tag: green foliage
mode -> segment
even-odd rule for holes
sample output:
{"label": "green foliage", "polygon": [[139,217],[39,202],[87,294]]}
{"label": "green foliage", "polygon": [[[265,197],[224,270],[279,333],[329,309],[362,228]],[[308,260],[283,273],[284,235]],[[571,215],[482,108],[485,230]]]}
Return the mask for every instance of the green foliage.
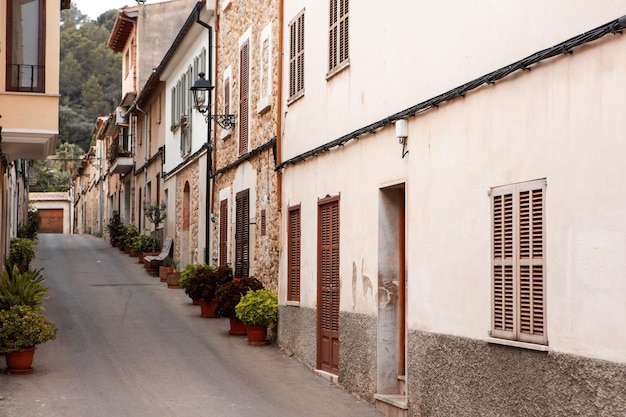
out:
{"label": "green foliage", "polygon": [[124,247],[132,247],[133,241],[136,237],[139,237],[139,231],[136,225],[131,223],[131,224],[127,225],[125,229],[124,240]]}
{"label": "green foliage", "polygon": [[15,305],[25,305],[34,308],[38,310],[42,309],[41,304],[48,289],[43,284],[43,277],[41,274],[42,269],[20,271],[17,265],[11,266],[5,265],[5,269],[0,284],[0,310],[6,310]]}
{"label": "green foliage", "polygon": [[254,277],[248,277],[239,279],[241,280],[228,282],[218,287],[215,293],[216,304],[216,312],[220,315],[226,317],[235,318],[236,316],[235,307],[243,296],[249,291],[262,289],[264,286],[261,281]]}
{"label": "green foliage", "polygon": [[167,214],[167,207],[165,202],[163,202],[159,205],[158,203],[153,203],[149,201],[144,201],[143,207],[145,215],[151,223],[157,226],[166,218]]}
{"label": "green foliage", "polygon": [[30,263],[35,256],[35,242],[33,239],[16,237],[11,239],[9,255],[6,263],[10,266],[17,266],[20,271],[26,271],[30,268]]}
{"label": "green foliage", "polygon": [[133,238],[131,247],[138,252],[154,252],[160,250],[160,244],[157,238],[153,236],[147,235],[140,235]]}
{"label": "green foliage", "polygon": [[237,318],[245,324],[250,325],[263,325],[268,326],[278,321],[278,305],[277,294],[267,289],[251,290],[245,295],[241,299],[235,308]]}
{"label": "green foliage", "polygon": [[36,241],[37,239],[37,234],[40,228],[41,222],[41,217],[38,211],[34,209],[29,209],[28,214],[27,221],[23,224],[18,227],[17,237],[22,238],[27,238]]}
{"label": "green foliage", "polygon": [[62,99],[59,122],[59,135],[62,140],[77,144],[87,150],[91,142],[94,123],[97,117],[106,115],[113,111],[121,96],[121,86],[122,54],[118,54],[106,47],[107,41],[118,13],[114,10],[102,14],[97,20],[91,20],[72,4],[70,9],[61,11],[61,23],[60,44],[61,48],[60,63],[60,79],[59,86]]}
{"label": "green foliage", "polygon": [[106,225],[107,232],[109,236],[109,239],[112,245],[118,243],[122,243],[125,235],[125,227],[122,221],[118,212],[114,210],[112,218],[109,219]]}
{"label": "green foliage", "polygon": [[57,334],[57,329],[56,325],[46,320],[45,316],[32,307],[21,305],[16,305],[7,310],[0,311],[0,351],[4,352],[21,351],[55,339]]}

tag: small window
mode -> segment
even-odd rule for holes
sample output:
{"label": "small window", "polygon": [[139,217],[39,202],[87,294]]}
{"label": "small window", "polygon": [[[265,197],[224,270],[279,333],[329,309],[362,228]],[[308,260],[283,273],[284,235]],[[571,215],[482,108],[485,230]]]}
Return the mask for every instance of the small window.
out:
{"label": "small window", "polygon": [[349,0],[330,0],[330,9],[329,48],[329,76],[343,69],[349,62]]}
{"label": "small window", "polygon": [[290,23],[290,58],[289,63],[290,67],[289,72],[289,101],[292,102],[301,97],[304,93],[304,9]]}
{"label": "small window", "polygon": [[546,285],[545,266],[545,179],[493,188],[491,192],[492,206],[492,295],[493,299],[492,312],[492,337],[539,344],[547,344],[545,320],[546,305],[545,292]]}

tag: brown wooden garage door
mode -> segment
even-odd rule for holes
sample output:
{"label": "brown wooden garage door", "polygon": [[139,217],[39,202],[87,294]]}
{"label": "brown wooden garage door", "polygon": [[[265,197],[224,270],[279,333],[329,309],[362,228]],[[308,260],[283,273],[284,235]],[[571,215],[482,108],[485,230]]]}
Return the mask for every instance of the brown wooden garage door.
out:
{"label": "brown wooden garage door", "polygon": [[39,209],[38,212],[41,217],[41,226],[39,232],[42,233],[63,233],[63,209]]}

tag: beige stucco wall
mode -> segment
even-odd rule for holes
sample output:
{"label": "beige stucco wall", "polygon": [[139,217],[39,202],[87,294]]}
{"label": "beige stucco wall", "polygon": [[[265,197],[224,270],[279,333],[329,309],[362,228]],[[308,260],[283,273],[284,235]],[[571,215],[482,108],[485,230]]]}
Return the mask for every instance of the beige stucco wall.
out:
{"label": "beige stucco wall", "polygon": [[[621,36],[608,35],[605,39],[575,50],[574,54],[541,63],[528,72],[520,73],[409,120],[408,154],[404,159],[392,126],[284,170],[283,208],[302,203],[302,307],[316,307],[317,200],[328,195],[341,195],[341,311],[377,314],[376,288],[371,292],[366,284],[378,276],[378,230],[380,187],[406,181],[408,301],[408,328],[486,341],[491,318],[490,243],[490,187],[541,178],[547,178],[546,205],[547,330],[550,350],[621,362],[626,358],[626,333],[616,332],[626,311],[623,272],[626,241],[620,232],[626,226],[624,168],[619,156],[626,150],[618,132],[622,131],[621,101],[626,82],[624,78],[626,43]],[[416,47],[411,41],[411,53],[389,53],[376,57],[381,65],[369,65],[362,48],[381,51],[367,33],[352,42],[350,68],[327,82],[321,50],[325,43],[307,41],[307,72],[305,97],[286,109],[283,159],[288,158],[453,87],[621,15],[626,2],[615,2],[581,13],[583,2],[568,3],[566,18],[555,5],[538,5],[544,24],[524,31],[514,29],[537,18],[537,11],[527,4],[511,7],[472,8],[459,4],[458,14],[446,14],[445,31],[469,33],[467,37],[443,33],[443,10],[425,10],[403,3],[393,14],[396,27],[410,24],[422,33],[442,33],[442,38]],[[478,21],[507,22],[507,29],[494,38],[491,26],[475,25],[478,10],[488,13]],[[361,34],[358,15],[368,9],[360,4],[351,8],[351,30]],[[377,26],[390,22],[392,12],[381,10]],[[289,3],[286,21],[302,8]],[[282,283],[286,283],[286,250],[282,255]],[[315,7],[307,7],[307,22],[314,22]],[[286,284],[281,285],[281,300],[285,299]],[[288,229],[283,220],[283,238]]]}

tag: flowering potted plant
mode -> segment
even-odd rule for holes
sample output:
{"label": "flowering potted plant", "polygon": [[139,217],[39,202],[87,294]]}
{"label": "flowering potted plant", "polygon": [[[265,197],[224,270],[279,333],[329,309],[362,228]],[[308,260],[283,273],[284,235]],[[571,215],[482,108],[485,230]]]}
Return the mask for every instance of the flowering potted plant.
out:
{"label": "flowering potted plant", "polygon": [[5,352],[6,357],[8,373],[24,374],[33,372],[31,367],[36,346],[56,338],[57,330],[56,325],[50,322],[35,308],[23,305],[14,305],[8,310],[4,310],[0,311],[0,351]]}

